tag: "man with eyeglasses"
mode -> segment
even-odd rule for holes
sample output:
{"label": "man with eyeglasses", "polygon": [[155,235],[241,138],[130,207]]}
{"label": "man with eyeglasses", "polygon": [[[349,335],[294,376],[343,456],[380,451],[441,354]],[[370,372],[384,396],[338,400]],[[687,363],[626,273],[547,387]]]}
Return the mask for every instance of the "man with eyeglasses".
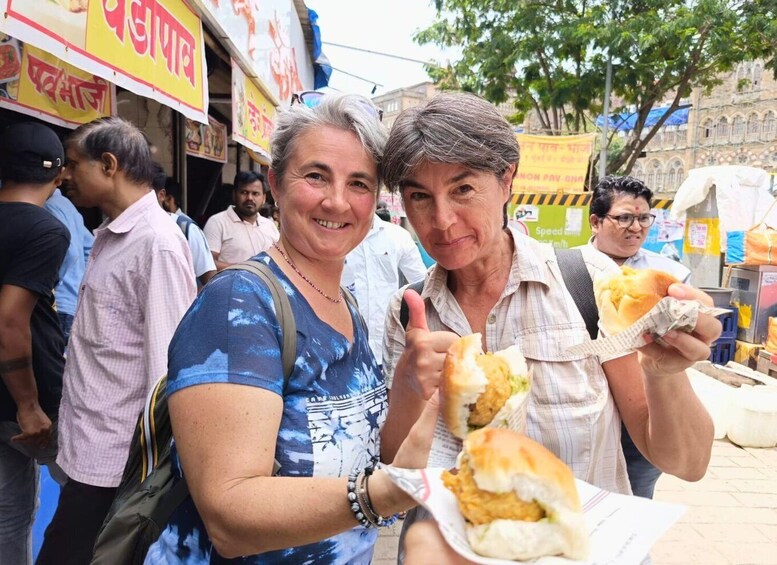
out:
{"label": "man with eyeglasses", "polygon": [[[592,279],[596,276],[596,261],[592,260],[593,255],[604,254],[616,263],[637,269],[646,268],[658,269],[671,274],[684,283],[689,284],[691,272],[687,267],[669,258],[642,248],[650,227],[655,222],[655,215],[650,212],[653,193],[641,180],[628,176],[606,176],[599,181],[592,194],[589,220],[594,234],[588,243],[580,248]],[[622,425],[622,445],[627,465],[627,471],[633,494],[652,499],[655,485],[661,474],[637,449],[624,426]]]}
{"label": "man with eyeglasses", "polygon": [[652,191],[641,181],[629,176],[607,176],[599,181],[593,192],[590,204],[590,215],[589,219],[593,233],[591,240],[583,249],[585,255],[586,248],[593,248],[605,254],[619,265],[625,265],[636,269],[643,268],[652,268],[668,272],[684,283],[689,283],[691,273],[689,269],[680,263],[662,255],[642,248],[649,230],[655,219],[655,215],[650,213],[650,205],[653,195]]}

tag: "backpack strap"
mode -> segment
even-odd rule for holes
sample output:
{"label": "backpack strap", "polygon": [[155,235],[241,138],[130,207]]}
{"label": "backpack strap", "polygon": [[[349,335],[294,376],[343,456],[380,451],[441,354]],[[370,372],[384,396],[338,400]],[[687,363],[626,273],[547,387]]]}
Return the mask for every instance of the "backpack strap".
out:
{"label": "backpack strap", "polygon": [[593,289],[593,282],[586,266],[581,249],[554,249],[563,280],[585,322],[589,335],[593,341],[598,335],[598,324],[599,316]]}
{"label": "backpack strap", "polygon": [[359,309],[358,301],[357,300],[351,291],[350,291],[345,287],[341,287],[342,294],[348,304],[353,307],[360,322],[362,328],[367,336],[369,335],[369,331],[365,321]]}
{"label": "backpack strap", "polygon": [[[406,329],[409,321],[409,309],[403,297],[401,301],[399,314],[401,326]],[[425,280],[422,279],[410,285],[406,288],[416,291],[420,296],[423,290]]]}
{"label": "backpack strap", "polygon": [[281,328],[283,341],[281,356],[284,373],[284,391],[288,384],[296,359],[296,325],[294,315],[287,295],[280,282],[267,264],[257,261],[249,260],[226,267],[222,272],[228,270],[244,270],[250,272],[263,280],[270,290],[276,310],[276,314]]}
{"label": "backpack strap", "polygon": [[176,222],[184,234],[185,237],[188,241],[188,236],[189,228],[193,220],[186,216],[182,215],[176,215]]}

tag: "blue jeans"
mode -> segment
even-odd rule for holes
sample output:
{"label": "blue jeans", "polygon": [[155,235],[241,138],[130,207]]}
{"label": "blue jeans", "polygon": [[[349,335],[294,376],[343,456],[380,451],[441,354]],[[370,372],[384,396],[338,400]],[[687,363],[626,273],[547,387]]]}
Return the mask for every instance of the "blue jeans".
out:
{"label": "blue jeans", "polygon": [[653,498],[655,485],[662,472],[650,463],[641,453],[635,445],[627,431],[625,425],[622,425],[622,433],[621,442],[627,466],[627,472],[632,491],[635,496],[651,499]]}
{"label": "blue jeans", "polygon": [[65,340],[66,346],[69,341],[69,337],[74,319],[74,315],[69,314],[57,311],[57,314],[59,321]]}
{"label": "blue jeans", "polygon": [[61,484],[65,479],[65,474],[55,463],[57,450],[55,429],[50,444],[45,448],[37,448],[24,444],[12,442],[10,438],[20,433],[20,428],[16,422],[0,421],[0,565],[32,565],[32,527],[38,504],[39,476],[38,464],[45,464],[49,466],[51,476]]}

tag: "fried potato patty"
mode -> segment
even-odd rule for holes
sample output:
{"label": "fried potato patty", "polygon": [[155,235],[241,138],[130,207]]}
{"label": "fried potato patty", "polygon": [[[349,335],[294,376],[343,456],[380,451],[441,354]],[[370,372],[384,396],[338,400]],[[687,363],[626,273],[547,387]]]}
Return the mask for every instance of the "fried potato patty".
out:
{"label": "fried potato patty", "polygon": [[479,525],[486,524],[498,519],[515,520],[534,522],[538,521],[546,516],[545,511],[535,502],[526,502],[517,497],[515,492],[497,493],[482,490],[478,488],[466,458],[462,456],[462,465],[456,475],[444,470],[442,477],[444,485],[456,495],[459,507],[466,520],[473,525]]}
{"label": "fried potato patty", "polygon": [[488,383],[485,392],[479,397],[471,411],[468,421],[469,426],[481,427],[489,424],[497,413],[504,405],[510,396],[512,391],[509,379],[509,368],[507,362],[501,358],[488,353],[483,355],[478,355],[475,360],[480,369],[482,369],[488,379]]}

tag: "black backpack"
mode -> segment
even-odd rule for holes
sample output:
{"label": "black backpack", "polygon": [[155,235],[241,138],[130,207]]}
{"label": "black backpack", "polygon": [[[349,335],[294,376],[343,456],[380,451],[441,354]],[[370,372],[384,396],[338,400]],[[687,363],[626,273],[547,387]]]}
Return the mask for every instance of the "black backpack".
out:
{"label": "black backpack", "polygon": [[[162,376],[149,395],[132,439],[128,460],[112,506],[102,526],[95,544],[92,565],[129,565],[142,564],[151,545],[156,541],[174,511],[190,495],[186,482],[175,474],[170,456],[172,433],[169,417],[166,392],[167,376]],[[283,336],[282,355],[285,389],[294,366],[296,354],[296,324],[288,297],[268,265],[255,261],[247,261],[227,268],[249,271],[262,279],[270,289]],[[352,296],[344,291],[345,298],[352,303]]]}

